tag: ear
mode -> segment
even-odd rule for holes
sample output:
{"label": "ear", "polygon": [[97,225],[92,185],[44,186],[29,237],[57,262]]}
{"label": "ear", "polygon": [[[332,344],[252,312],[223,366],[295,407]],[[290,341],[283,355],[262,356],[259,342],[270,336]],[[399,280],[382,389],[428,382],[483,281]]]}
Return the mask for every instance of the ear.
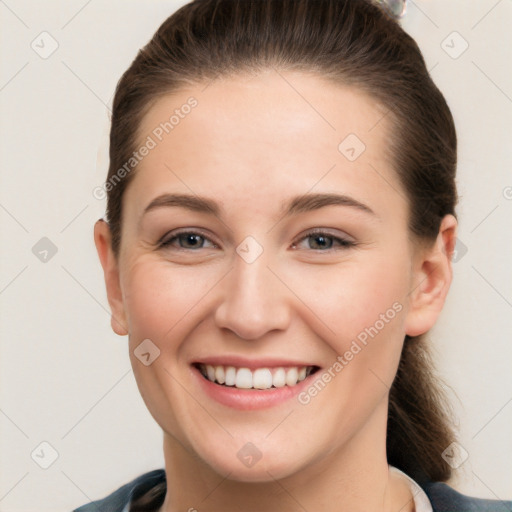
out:
{"label": "ear", "polygon": [[122,291],[120,285],[118,262],[112,250],[110,226],[101,218],[95,223],[94,230],[94,239],[99,258],[103,269],[107,295],[111,311],[111,325],[114,332],[119,335],[127,335],[128,333],[123,301]]}
{"label": "ear", "polygon": [[452,279],[452,257],[455,246],[457,222],[453,215],[446,215],[442,220],[437,238],[434,243],[429,247],[417,250],[414,260],[413,275],[409,306],[405,323],[405,333],[410,336],[417,336],[426,332],[434,325],[443,307]]}

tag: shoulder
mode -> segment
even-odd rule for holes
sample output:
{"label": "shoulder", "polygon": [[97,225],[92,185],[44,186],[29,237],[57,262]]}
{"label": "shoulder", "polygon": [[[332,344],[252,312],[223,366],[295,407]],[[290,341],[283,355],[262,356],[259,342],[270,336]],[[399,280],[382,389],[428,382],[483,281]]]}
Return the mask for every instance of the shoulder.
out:
{"label": "shoulder", "polygon": [[165,476],[165,471],[161,469],[151,471],[140,476],[128,483],[124,485],[111,494],[104,498],[84,505],[74,510],[73,512],[128,512],[130,504],[135,500],[149,491],[157,485],[166,481]]}
{"label": "shoulder", "polygon": [[[512,501],[491,500],[469,497],[458,492],[443,482],[428,482],[421,485],[432,505],[434,512],[512,512]],[[164,469],[159,469],[144,474],[127,483],[105,498],[92,502],[77,508],[72,512],[129,512],[129,504],[149,491],[158,484],[165,483],[166,479]]]}
{"label": "shoulder", "polygon": [[476,498],[464,495],[458,492],[446,484],[441,482],[429,482],[422,485],[423,489],[431,502],[434,512],[512,512],[512,501],[505,501]]}

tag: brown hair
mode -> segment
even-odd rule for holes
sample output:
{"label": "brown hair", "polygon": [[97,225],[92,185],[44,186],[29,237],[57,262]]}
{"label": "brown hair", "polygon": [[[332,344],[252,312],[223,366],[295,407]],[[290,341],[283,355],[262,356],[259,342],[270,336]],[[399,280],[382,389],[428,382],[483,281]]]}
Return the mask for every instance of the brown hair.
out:
{"label": "brown hair", "polygon": [[[410,230],[415,240],[430,242],[436,238],[442,218],[447,214],[455,214],[456,133],[452,116],[443,96],[431,79],[417,44],[386,11],[367,0],[196,0],[179,9],[162,24],[151,40],[138,54],[119,82],[115,93],[110,138],[110,164],[107,183],[112,181],[133,154],[141,136],[138,131],[143,117],[156,99],[191,83],[198,83],[240,72],[274,68],[312,72],[340,84],[352,86],[367,93],[386,108],[391,128],[389,147],[393,165],[408,199]],[[446,404],[437,379],[434,375],[428,350],[422,337],[406,338],[398,371],[390,392],[387,444],[388,462],[418,480],[447,481],[452,470],[440,454],[454,439]],[[124,191],[134,175],[133,170],[108,189],[107,216],[112,235],[112,248],[118,256],[121,239],[122,199]]]}

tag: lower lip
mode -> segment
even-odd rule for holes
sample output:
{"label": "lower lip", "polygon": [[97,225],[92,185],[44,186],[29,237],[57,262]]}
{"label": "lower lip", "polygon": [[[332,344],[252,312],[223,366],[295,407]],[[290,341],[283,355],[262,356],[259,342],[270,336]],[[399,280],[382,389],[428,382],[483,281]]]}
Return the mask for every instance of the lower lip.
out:
{"label": "lower lip", "polygon": [[205,378],[197,368],[192,367],[193,372],[199,381],[199,385],[209,397],[223,405],[236,409],[243,410],[255,410],[274,407],[283,403],[297,396],[303,389],[309,385],[311,377],[313,379],[317,372],[307,377],[293,386],[286,386],[279,388],[271,388],[266,390],[250,389],[241,389],[217,384],[212,382]]}

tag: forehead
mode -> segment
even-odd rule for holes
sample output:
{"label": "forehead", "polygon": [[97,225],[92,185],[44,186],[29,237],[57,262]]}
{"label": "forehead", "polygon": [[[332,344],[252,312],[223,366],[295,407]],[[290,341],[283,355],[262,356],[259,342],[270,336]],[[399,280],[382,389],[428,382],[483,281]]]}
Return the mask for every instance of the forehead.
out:
{"label": "forehead", "polygon": [[389,120],[381,106],[367,95],[353,88],[337,85],[315,75],[297,72],[268,70],[254,75],[237,75],[195,85],[160,98],[148,111],[138,130],[140,146],[151,139],[152,148],[138,165],[134,179],[127,192],[141,209],[150,198],[166,191],[161,188],[167,186],[174,189],[222,198],[233,191],[231,204],[235,205],[237,197],[250,198],[280,196],[288,191],[292,194],[305,193],[313,187],[328,189],[344,187],[357,189],[364,196],[368,190],[379,186],[384,189],[386,181],[394,185],[387,192],[396,197],[399,186],[392,170],[387,149],[390,132]]}

